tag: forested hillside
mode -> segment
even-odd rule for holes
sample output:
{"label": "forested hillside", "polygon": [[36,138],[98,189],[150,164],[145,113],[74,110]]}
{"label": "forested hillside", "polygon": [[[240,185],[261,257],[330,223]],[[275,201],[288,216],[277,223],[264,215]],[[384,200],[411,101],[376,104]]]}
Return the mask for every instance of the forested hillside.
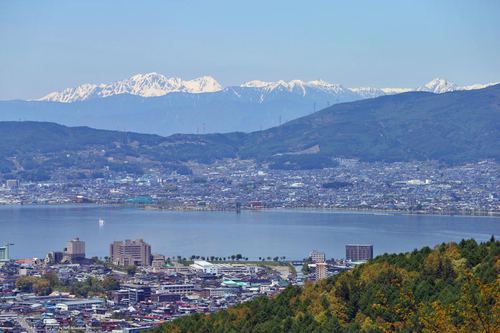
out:
{"label": "forested hillside", "polygon": [[432,250],[428,247],[405,254],[388,254],[378,257],[369,263],[316,284],[307,284],[304,288],[292,286],[273,299],[262,298],[210,315],[199,314],[181,318],[157,328],[154,332],[298,332],[371,332],[500,332],[500,242],[493,240],[478,245],[474,240],[464,240],[459,243],[443,244]]}
{"label": "forested hillside", "polygon": [[340,104],[267,130],[248,133],[233,133],[198,135],[177,134],[167,137],[155,135],[93,129],[86,127],[69,127],[43,122],[0,122],[0,176],[30,180],[48,180],[58,168],[72,168],[81,173],[101,176],[107,169],[139,174],[153,167],[169,171],[186,169],[185,164],[192,161],[207,163],[226,158],[252,159],[276,169],[317,169],[336,166],[335,158],[352,158],[364,161],[418,161],[435,160],[450,164],[459,164],[487,159],[500,160],[500,85],[472,91],[461,91],[443,94],[419,93],[408,93]]}
{"label": "forested hillside", "polygon": [[334,105],[310,115],[286,123],[282,126],[248,134],[244,145],[239,146],[239,156],[266,159],[281,154],[287,156],[294,154],[296,158],[310,153],[313,146],[315,156],[356,158],[366,161],[392,161],[437,160],[449,163],[460,163],[488,158],[500,160],[500,85],[473,91],[462,91],[436,95],[429,93],[408,93]]}

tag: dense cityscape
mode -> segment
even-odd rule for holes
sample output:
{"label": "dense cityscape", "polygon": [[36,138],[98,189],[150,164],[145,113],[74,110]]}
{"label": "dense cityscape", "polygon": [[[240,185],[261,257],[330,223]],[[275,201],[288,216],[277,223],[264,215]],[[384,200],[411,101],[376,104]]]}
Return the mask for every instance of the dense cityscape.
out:
{"label": "dense cityscape", "polygon": [[76,238],[68,241],[64,249],[51,251],[43,258],[10,259],[9,254],[10,244],[0,247],[0,331],[5,332],[56,332],[61,330],[131,332],[136,332],[148,329],[179,317],[195,313],[210,313],[263,296],[271,297],[283,290],[289,285],[302,285],[306,281],[319,281],[373,258],[373,245],[346,244],[346,257],[342,259],[327,259],[325,253],[314,250],[303,260],[290,261],[283,257],[267,257],[251,262],[239,253],[224,258],[193,255],[189,258],[176,257],[172,258],[159,254],[152,254],[151,246],[142,239],[134,240],[116,241],[110,244],[109,256],[102,258],[86,258],[85,241]]}
{"label": "dense cityscape", "polygon": [[355,160],[338,159],[338,167],[312,170],[276,170],[250,160],[228,159],[208,165],[192,163],[188,172],[163,174],[160,170],[151,169],[143,176],[111,171],[99,178],[73,177],[80,170],[72,169],[60,169],[52,181],[28,182],[15,179],[5,180],[0,188],[0,204],[52,204],[85,203],[142,205],[152,209],[204,210],[229,210],[271,208],[327,208],[369,210],[385,210],[420,213],[497,215],[500,211],[499,184],[500,165],[491,160],[455,166],[442,165],[437,162],[366,163]]}
{"label": "dense cityscape", "polygon": [[0,0],[0,189],[0,333],[500,333],[500,1],[435,0],[407,1],[192,1]]}

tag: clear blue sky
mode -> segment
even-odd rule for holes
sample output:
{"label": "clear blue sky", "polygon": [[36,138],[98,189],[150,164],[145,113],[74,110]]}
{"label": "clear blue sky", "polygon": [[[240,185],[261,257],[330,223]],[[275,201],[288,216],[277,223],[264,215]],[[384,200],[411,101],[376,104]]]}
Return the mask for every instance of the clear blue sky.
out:
{"label": "clear blue sky", "polygon": [[286,79],[322,79],[350,86],[417,86],[437,76],[447,78],[459,84],[500,81],[500,1],[419,0],[411,1],[289,1],[184,0],[144,1],[20,1],[0,1],[0,99],[35,98],[51,91],[88,82],[108,82],[128,77],[133,74],[154,71],[187,79],[210,74],[225,86],[254,79],[269,80]]}

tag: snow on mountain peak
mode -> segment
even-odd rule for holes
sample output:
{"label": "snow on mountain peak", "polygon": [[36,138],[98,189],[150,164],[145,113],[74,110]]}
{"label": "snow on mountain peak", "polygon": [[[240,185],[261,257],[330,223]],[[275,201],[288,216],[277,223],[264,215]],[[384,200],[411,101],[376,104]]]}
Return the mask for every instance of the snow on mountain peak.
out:
{"label": "snow on mountain peak", "polygon": [[278,89],[283,89],[289,91],[300,90],[304,95],[306,92],[306,88],[314,88],[333,92],[338,93],[343,92],[347,89],[340,85],[327,82],[322,80],[304,81],[296,79],[287,82],[287,81],[282,80],[271,82],[256,80],[246,82],[240,85],[240,87],[253,88],[258,88],[263,89],[267,91],[272,91]]}
{"label": "snow on mountain peak", "polygon": [[[127,79],[107,84],[84,84],[74,88],[68,88],[61,91],[51,93],[38,100],[68,103],[82,101],[92,98],[98,98],[121,94],[130,94],[145,97],[162,96],[174,92],[199,93],[208,93],[222,91],[223,87],[211,76],[203,76],[190,80],[186,80],[176,77],[169,78],[156,72],[141,74],[136,74]],[[249,81],[240,85],[239,87],[258,90],[261,103],[270,95],[281,93],[291,93],[305,96],[313,91],[333,96],[334,100],[351,100],[376,97],[384,95],[389,95],[412,91],[426,91],[436,93],[442,93],[459,90],[470,90],[483,88],[497,83],[479,84],[464,86],[459,86],[454,83],[442,78],[435,78],[424,85],[414,89],[406,88],[373,88],[369,87],[347,88],[339,84],[331,83],[320,79],[311,81],[293,80],[288,81],[280,80],[271,82],[258,80]]]}
{"label": "snow on mountain peak", "polygon": [[262,88],[267,86],[271,84],[271,82],[262,81],[258,80],[253,80],[244,83],[240,85],[241,87],[254,88]]}
{"label": "snow on mountain peak", "polygon": [[213,77],[209,76],[204,76],[189,81],[185,81],[184,84],[187,88],[189,93],[190,92],[214,92],[222,90],[223,88]]}
{"label": "snow on mountain peak", "polygon": [[460,89],[456,84],[445,79],[439,78],[435,78],[421,87],[417,88],[417,91],[426,91],[436,93],[442,93],[454,91]]}
{"label": "snow on mountain peak", "polygon": [[68,88],[58,92],[51,93],[39,99],[42,101],[49,101],[62,102],[66,103],[85,100],[95,97],[107,97],[119,94],[130,94],[145,97],[149,97],[162,96],[174,92],[202,93],[219,91],[223,89],[221,85],[213,78],[209,76],[205,76],[190,80],[185,81],[180,78],[168,78],[161,74],[155,72],[134,75],[128,79],[118,81],[108,84],[84,84],[75,88]]}
{"label": "snow on mountain peak", "polygon": [[416,89],[418,91],[426,91],[436,93],[442,93],[460,90],[473,90],[485,88],[492,85],[498,84],[500,82],[481,84],[475,84],[463,86],[459,86],[454,83],[442,78],[435,78],[426,84]]}

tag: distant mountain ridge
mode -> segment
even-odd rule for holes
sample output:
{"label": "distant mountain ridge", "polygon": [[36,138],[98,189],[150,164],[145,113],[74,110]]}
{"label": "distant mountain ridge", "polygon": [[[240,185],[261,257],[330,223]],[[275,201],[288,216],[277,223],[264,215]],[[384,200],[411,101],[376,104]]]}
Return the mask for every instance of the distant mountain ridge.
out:
{"label": "distant mountain ridge", "polygon": [[53,92],[39,99],[41,101],[48,101],[66,103],[86,100],[92,98],[107,97],[115,95],[124,94],[138,95],[144,97],[153,97],[162,96],[172,92],[202,93],[209,92],[214,92],[222,90],[222,86],[213,78],[209,76],[205,76],[186,81],[179,78],[169,78],[157,73],[154,72],[145,74],[137,74],[128,79],[114,82],[110,84],[84,84],[74,88],[68,88],[58,92]]}
{"label": "distant mountain ridge", "polygon": [[226,158],[252,159],[276,169],[300,169],[321,168],[335,166],[335,159],[340,158],[390,162],[420,160],[433,160],[453,164],[492,159],[500,161],[500,84],[482,89],[436,94],[425,92],[411,92],[334,105],[328,108],[269,129],[250,133],[235,132],[231,133],[198,135],[190,134],[178,134],[166,137],[155,135],[94,129],[86,127],[66,127],[52,123],[32,122],[0,122],[0,172],[14,178],[40,179],[40,171],[44,177],[58,168],[77,168],[89,173],[103,173],[107,169],[140,173],[151,168],[161,168],[165,170],[181,170],[187,167],[191,161],[207,163]]}
{"label": "distant mountain ridge", "polygon": [[[250,81],[238,86],[224,88],[211,77],[204,77],[192,80],[170,79],[156,73],[140,75],[108,85],[86,85],[60,93],[49,94],[45,99],[54,99],[66,102],[32,101],[0,101],[0,121],[36,121],[53,122],[69,126],[86,126],[103,129],[155,134],[165,136],[177,133],[199,134],[233,132],[251,132],[278,126],[288,121],[302,117],[332,105],[382,96],[392,95],[408,91],[404,88],[349,88],[319,80],[306,82],[299,80],[270,82],[258,81]],[[442,79],[436,79],[421,87],[413,89],[421,91],[444,92],[482,88],[482,85],[460,87]]]}
{"label": "distant mountain ridge", "polygon": [[436,160],[454,163],[484,159],[493,159],[500,160],[500,84],[481,89],[457,91],[441,94],[435,94],[427,92],[411,92],[334,105],[310,115],[288,122],[281,126],[258,132],[248,134],[247,143],[239,151],[239,156],[276,160],[289,156],[306,155],[305,152],[316,146],[315,156],[331,157],[356,158],[367,161]]}
{"label": "distant mountain ridge", "polygon": [[[66,103],[70,103],[95,98],[102,98],[122,94],[129,94],[144,97],[154,97],[163,96],[174,92],[199,93],[211,93],[220,91],[224,89],[212,76],[205,76],[190,80],[184,80],[176,77],[170,78],[155,72],[143,74],[137,74],[128,79],[121,80],[108,84],[84,84],[76,87],[50,93],[37,100]],[[322,80],[306,81],[298,80],[269,82],[256,80],[246,82],[237,87],[256,89],[261,92],[264,100],[264,94],[279,90],[298,93],[305,96],[310,89],[317,89],[335,96],[350,95],[355,99],[371,98],[391,94],[413,91],[427,91],[437,93],[441,93],[459,90],[481,89],[494,83],[459,86],[445,79],[437,78],[417,88],[375,88],[371,87],[347,88],[339,84],[331,83]]]}

